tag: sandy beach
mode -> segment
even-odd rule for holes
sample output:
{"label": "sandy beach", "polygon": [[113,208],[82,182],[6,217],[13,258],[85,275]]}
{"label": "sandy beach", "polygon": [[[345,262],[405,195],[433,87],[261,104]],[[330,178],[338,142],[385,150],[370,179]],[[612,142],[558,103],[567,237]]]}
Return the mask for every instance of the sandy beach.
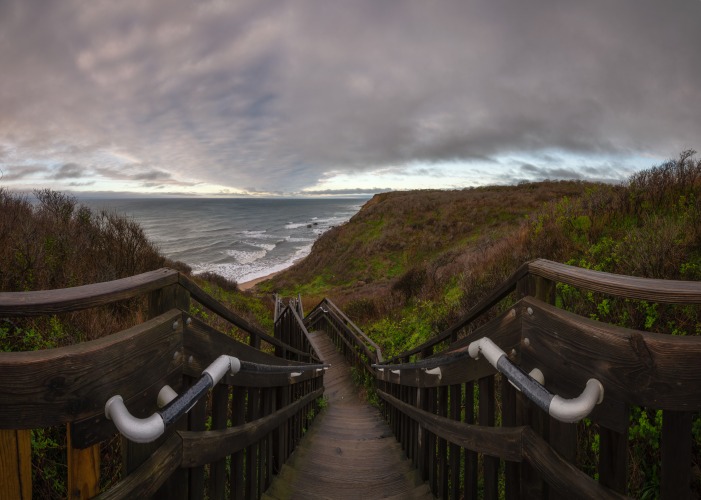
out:
{"label": "sandy beach", "polygon": [[239,283],[238,286],[239,290],[244,291],[248,290],[254,287],[258,284],[271,278],[278,274],[281,271],[278,271],[262,277],[242,283]]}

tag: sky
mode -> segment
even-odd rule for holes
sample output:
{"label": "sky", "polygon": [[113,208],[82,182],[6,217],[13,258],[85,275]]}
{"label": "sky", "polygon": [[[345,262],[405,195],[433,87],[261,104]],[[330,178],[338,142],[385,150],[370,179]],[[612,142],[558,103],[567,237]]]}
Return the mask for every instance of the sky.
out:
{"label": "sky", "polygon": [[616,183],[701,144],[701,0],[418,0],[288,1],[0,0],[0,187],[19,190],[50,188],[94,195],[308,196],[364,194],[398,189],[451,188],[552,179],[582,179]]}

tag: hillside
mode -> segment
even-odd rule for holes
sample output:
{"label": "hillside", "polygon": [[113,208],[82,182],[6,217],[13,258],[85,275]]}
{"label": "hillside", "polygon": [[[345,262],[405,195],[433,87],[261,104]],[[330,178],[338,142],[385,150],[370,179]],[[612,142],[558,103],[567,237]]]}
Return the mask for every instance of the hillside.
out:
{"label": "hillside", "polygon": [[397,290],[408,296],[419,294],[435,296],[476,257],[514,234],[529,215],[549,201],[578,196],[595,185],[578,182],[542,182],[515,186],[496,186],[450,191],[428,190],[394,192],[375,195],[348,223],[330,230],[317,240],[309,256],[291,268],[279,274],[259,288],[268,291],[274,290],[320,298],[328,294],[341,303],[363,299],[375,299]]}
{"label": "hillside", "polygon": [[[467,311],[473,304],[509,276],[521,263],[537,257],[627,275],[673,279],[701,280],[701,160],[696,160],[693,151],[686,151],[679,158],[634,175],[626,184],[617,186],[576,182],[550,182],[449,191],[417,191],[380,194],[371,199],[351,221],[324,234],[315,244],[309,257],[259,287],[261,291],[288,294],[302,293],[309,306],[328,295],[392,354],[439,332]],[[689,334],[701,333],[701,320],[686,320],[672,310],[667,321],[654,320],[641,304],[624,311],[599,304],[604,298],[573,296],[569,290],[561,290],[563,305],[588,315],[619,322],[615,317],[622,314],[631,327]]]}

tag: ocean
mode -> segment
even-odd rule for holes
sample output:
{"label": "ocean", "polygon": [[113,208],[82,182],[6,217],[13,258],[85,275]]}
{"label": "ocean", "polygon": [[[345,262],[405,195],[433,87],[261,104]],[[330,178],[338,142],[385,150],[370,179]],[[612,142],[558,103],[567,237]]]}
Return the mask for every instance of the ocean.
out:
{"label": "ocean", "polygon": [[192,267],[194,273],[213,272],[240,283],[247,282],[290,267],[296,261],[308,255],[315,240],[326,231],[349,220],[368,199],[189,199],[105,199],[81,200],[82,203],[94,209],[106,209],[132,218],[140,224],[148,237],[167,258],[184,262]]}

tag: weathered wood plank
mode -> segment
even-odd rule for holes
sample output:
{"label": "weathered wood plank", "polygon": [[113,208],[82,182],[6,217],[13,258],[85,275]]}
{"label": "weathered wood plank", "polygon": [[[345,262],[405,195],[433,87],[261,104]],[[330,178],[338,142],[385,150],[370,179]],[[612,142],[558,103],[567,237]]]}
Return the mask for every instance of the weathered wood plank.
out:
{"label": "weathered wood plank", "polygon": [[182,442],[178,434],[175,433],[132,473],[107,491],[96,497],[100,500],[147,498],[152,497],[173,473],[177,470],[180,465],[182,454]]}
{"label": "weathered wood plank", "polygon": [[140,296],[144,294],[178,282],[178,272],[170,269],[160,269],[135,276],[107,282],[62,289],[26,292],[0,292],[0,316],[13,316],[11,317],[50,315],[87,309],[115,302]]}
{"label": "weathered wood plank", "polygon": [[528,367],[539,367],[545,375],[546,385],[563,397],[573,397],[579,394],[590,377],[600,380],[605,389],[604,401],[611,399],[641,406],[679,411],[701,411],[701,392],[698,388],[701,377],[701,338],[674,336],[631,330],[580,317],[527,297],[521,303],[521,307],[532,310],[532,314],[523,314],[524,338],[529,338],[529,345],[521,345],[522,363]]}
{"label": "weathered wood plank", "polygon": [[[127,399],[139,393],[155,380],[177,368],[180,363],[173,356],[182,349],[182,330],[179,311],[174,310],[122,332],[96,340],[62,348],[40,351],[9,353],[0,353],[0,370],[3,375],[3,383],[0,387],[0,428],[37,428],[61,424],[74,420],[103,414],[105,402],[113,395],[120,394]],[[172,327],[177,320],[178,327]]]}
{"label": "weathered wood plank", "polygon": [[305,405],[319,397],[323,394],[323,389],[318,389],[268,416],[239,426],[217,431],[196,432],[184,431],[178,432],[183,440],[183,467],[189,467],[214,462],[220,458],[241,450],[258,441],[266,434],[283,423]]}
{"label": "weathered wood plank", "polygon": [[0,498],[31,500],[32,496],[31,442],[31,430],[0,430]]}
{"label": "weathered wood plank", "polygon": [[619,275],[575,267],[546,260],[539,259],[528,263],[528,272],[532,274],[558,282],[589,290],[608,294],[624,298],[644,300],[656,303],[694,304],[701,304],[701,281],[684,281],[653,279]]}

